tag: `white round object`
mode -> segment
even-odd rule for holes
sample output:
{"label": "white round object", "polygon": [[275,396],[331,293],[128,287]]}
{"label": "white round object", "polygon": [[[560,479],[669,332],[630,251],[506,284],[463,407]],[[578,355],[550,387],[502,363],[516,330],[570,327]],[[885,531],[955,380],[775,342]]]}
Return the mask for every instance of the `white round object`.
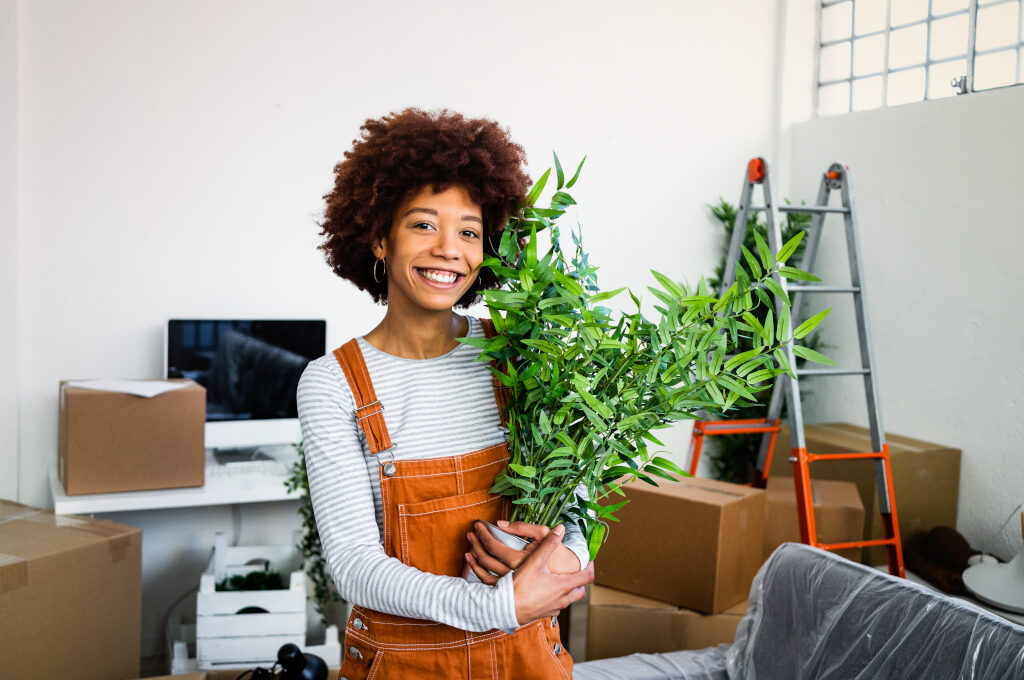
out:
{"label": "white round object", "polygon": [[994,564],[984,563],[969,567],[963,574],[963,581],[968,591],[980,600],[994,606],[1011,612],[1024,613],[1024,546],[1008,564]]}

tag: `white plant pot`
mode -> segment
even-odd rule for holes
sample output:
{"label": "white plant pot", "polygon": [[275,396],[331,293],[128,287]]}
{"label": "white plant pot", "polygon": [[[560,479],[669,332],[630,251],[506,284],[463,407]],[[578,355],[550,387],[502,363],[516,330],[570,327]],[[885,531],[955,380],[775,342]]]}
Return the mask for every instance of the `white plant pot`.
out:
{"label": "white plant pot", "polygon": [[[486,525],[491,534],[503,544],[511,548],[518,550],[522,550],[530,543],[527,540],[504,531],[497,526],[488,522],[481,521],[482,524]],[[465,579],[471,583],[480,583],[481,581],[472,568],[467,567],[468,571]]]}

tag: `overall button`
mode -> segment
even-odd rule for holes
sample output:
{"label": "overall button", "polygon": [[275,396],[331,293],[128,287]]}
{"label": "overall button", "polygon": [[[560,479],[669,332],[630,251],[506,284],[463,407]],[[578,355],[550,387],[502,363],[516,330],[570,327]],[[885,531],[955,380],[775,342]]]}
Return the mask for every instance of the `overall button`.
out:
{"label": "overall button", "polygon": [[393,462],[389,462],[383,466],[383,472],[386,477],[391,477],[396,473],[396,467]]}
{"label": "overall button", "polygon": [[552,628],[556,627],[558,623],[558,619],[557,616],[551,616],[550,620],[551,626]]}
{"label": "overall button", "polygon": [[558,643],[556,643],[553,648],[556,655],[560,655],[562,651],[562,646]]}
{"label": "overall button", "polygon": [[360,652],[356,647],[353,646],[349,648],[349,652],[352,657],[358,659],[362,658],[362,654]]}
{"label": "overall button", "polygon": [[360,618],[355,618],[352,625],[355,630],[361,630],[364,628],[364,624]]}

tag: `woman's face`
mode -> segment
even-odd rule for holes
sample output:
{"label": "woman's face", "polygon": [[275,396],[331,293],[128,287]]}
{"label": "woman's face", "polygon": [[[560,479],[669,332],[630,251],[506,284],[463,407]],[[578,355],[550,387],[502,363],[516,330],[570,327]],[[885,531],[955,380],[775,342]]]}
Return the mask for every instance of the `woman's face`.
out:
{"label": "woman's face", "polygon": [[483,261],[483,228],[481,207],[470,198],[468,192],[460,185],[435,194],[431,186],[426,186],[403,201],[395,212],[389,235],[373,248],[375,257],[386,259],[388,298],[388,306],[414,307],[434,311],[450,310],[474,284],[477,277],[476,267]]}

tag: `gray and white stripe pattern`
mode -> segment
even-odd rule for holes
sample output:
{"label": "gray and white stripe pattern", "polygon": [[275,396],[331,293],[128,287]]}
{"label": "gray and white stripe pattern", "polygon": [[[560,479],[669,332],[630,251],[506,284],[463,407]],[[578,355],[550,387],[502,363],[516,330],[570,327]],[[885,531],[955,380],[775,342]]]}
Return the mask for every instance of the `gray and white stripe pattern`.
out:
{"label": "gray and white stripe pattern", "polygon": [[[312,500],[324,554],[340,594],[347,600],[381,612],[439,622],[467,631],[511,630],[517,627],[511,573],[492,586],[423,572],[386,555],[382,543],[382,507],[377,459],[369,454],[364,436],[354,417],[355,402],[343,372],[332,353],[310,362],[298,384],[297,401]],[[500,444],[503,437],[488,364],[475,361],[481,350],[462,344],[440,357],[421,360],[406,359],[384,353],[359,337],[359,343],[393,443],[396,460],[427,459],[461,454]],[[584,567],[589,554],[579,529],[568,523],[563,543],[577,555]],[[483,337],[480,321],[469,316],[469,336]]]}

